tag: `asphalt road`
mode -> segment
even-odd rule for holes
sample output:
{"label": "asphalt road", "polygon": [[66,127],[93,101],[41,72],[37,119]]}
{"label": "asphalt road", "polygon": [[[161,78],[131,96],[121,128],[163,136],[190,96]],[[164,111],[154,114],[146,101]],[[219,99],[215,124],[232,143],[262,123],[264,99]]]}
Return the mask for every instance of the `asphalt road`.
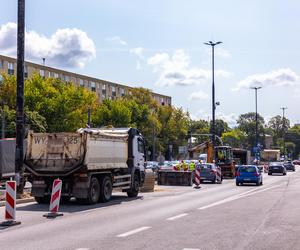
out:
{"label": "asphalt road", "polygon": [[[235,186],[234,180],[224,180],[222,184],[202,184],[202,188],[198,190],[190,187],[181,187],[159,186],[157,191],[153,193],[143,193],[136,199],[128,199],[123,193],[115,193],[113,200],[106,204],[99,204],[92,206],[79,205],[74,202],[61,206],[60,210],[64,215],[55,219],[49,219],[42,217],[48,210],[48,206],[34,203],[19,205],[17,209],[17,220],[21,221],[21,225],[8,228],[0,228],[0,250],[11,249],[15,250],[22,249],[54,249],[78,250],[99,249],[127,249],[160,249],[164,250],[221,249],[300,249],[300,168],[295,172],[288,172],[287,176],[270,176],[264,175],[264,185],[259,187],[253,186]],[[4,216],[4,208],[0,208],[0,216]]]}

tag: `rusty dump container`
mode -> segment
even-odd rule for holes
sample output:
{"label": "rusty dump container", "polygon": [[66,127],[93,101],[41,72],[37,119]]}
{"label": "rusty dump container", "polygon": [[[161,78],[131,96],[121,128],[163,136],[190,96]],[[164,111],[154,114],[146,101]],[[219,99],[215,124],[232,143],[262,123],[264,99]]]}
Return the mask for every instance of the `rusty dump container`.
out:
{"label": "rusty dump container", "polygon": [[165,185],[184,186],[192,186],[193,184],[194,176],[194,172],[190,171],[158,171],[158,175],[157,179],[158,185]]}

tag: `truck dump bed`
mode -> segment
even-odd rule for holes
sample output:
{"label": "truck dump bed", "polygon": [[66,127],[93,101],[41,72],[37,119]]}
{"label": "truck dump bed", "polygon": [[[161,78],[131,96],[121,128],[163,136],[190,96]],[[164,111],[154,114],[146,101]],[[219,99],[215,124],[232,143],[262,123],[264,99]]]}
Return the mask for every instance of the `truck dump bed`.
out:
{"label": "truck dump bed", "polygon": [[127,139],[128,141],[128,135],[127,131],[117,132],[111,130],[89,129],[81,129],[76,133],[34,133],[30,132],[28,136],[28,147],[27,147],[25,163],[29,171],[33,172],[37,175],[67,175],[82,167],[86,167],[89,170],[100,170],[116,168],[127,168],[128,148]]}

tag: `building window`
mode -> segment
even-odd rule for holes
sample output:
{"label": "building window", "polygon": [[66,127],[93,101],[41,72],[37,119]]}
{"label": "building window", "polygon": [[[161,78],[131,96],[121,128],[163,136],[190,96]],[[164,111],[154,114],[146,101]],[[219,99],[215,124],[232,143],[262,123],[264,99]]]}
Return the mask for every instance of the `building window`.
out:
{"label": "building window", "polygon": [[94,92],[96,92],[96,86],[95,82],[90,82],[90,89]]}
{"label": "building window", "polygon": [[48,73],[48,78],[51,78],[52,74],[49,70]]}
{"label": "building window", "polygon": [[39,70],[39,72],[40,76],[44,78],[45,76],[45,71],[43,70]]}
{"label": "building window", "polygon": [[120,94],[121,96],[125,96],[125,91],[122,87],[120,90]]}
{"label": "building window", "polygon": [[24,78],[28,78],[28,66],[25,65],[24,68]]}
{"label": "building window", "polygon": [[84,87],[84,83],[83,79],[79,79],[79,83],[80,87]]}
{"label": "building window", "polygon": [[14,73],[14,63],[12,63],[8,62],[8,73],[9,75],[13,75]]}
{"label": "building window", "polygon": [[3,60],[0,60],[0,69],[3,69],[4,68],[4,64]]}
{"label": "building window", "polygon": [[55,73],[53,74],[54,78],[57,78],[55,79],[59,78],[59,74],[58,73]]}
{"label": "building window", "polygon": [[116,97],[116,87],[114,86],[112,86],[112,96],[113,98]]}
{"label": "building window", "polygon": [[70,77],[66,75],[64,77],[64,81],[69,82],[70,81]]}

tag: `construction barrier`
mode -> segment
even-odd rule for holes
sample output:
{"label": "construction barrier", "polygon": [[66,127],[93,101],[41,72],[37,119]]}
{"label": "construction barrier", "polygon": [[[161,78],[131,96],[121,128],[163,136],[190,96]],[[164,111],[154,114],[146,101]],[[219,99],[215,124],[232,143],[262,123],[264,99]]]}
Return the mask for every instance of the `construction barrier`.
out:
{"label": "construction barrier", "polygon": [[200,188],[201,177],[200,176],[201,171],[200,168],[197,167],[195,171],[195,187],[193,188]]}
{"label": "construction barrier", "polygon": [[53,183],[52,190],[51,199],[50,204],[49,213],[44,215],[44,217],[52,218],[63,215],[62,213],[58,213],[60,201],[61,196],[62,182],[60,179],[55,179]]}
{"label": "construction barrier", "polygon": [[194,173],[193,171],[176,171],[168,170],[164,170],[162,171],[158,171],[157,181],[158,185],[165,185],[184,186],[191,186],[193,185]]}
{"label": "construction barrier", "polygon": [[217,170],[216,173],[216,181],[218,184],[222,183],[222,174],[221,169],[219,166],[215,169]]}
{"label": "construction barrier", "polygon": [[5,198],[6,196],[5,211],[5,221],[0,224],[0,226],[11,226],[21,224],[21,222],[19,222],[15,221],[16,217],[16,190],[17,184],[16,186],[16,181],[7,181],[6,184],[6,193]]}

